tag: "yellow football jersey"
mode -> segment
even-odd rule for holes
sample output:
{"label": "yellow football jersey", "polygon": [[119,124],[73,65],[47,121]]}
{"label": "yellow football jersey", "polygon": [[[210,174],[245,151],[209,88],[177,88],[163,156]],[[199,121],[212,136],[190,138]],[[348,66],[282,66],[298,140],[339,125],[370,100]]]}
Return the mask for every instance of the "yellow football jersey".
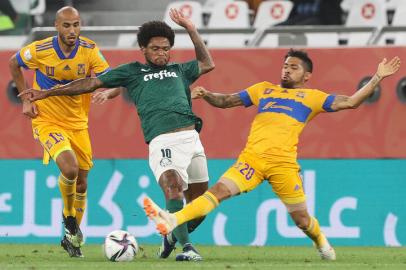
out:
{"label": "yellow football jersey", "polygon": [[327,94],[319,90],[313,89],[286,89],[268,82],[261,82],[250,87],[240,92],[239,95],[245,106],[257,105],[258,109],[257,114],[252,124],[246,147],[243,152],[268,160],[295,162],[297,157],[297,146],[300,134],[307,122],[308,122],[320,112],[332,112],[331,105],[334,100],[335,96]]}
{"label": "yellow football jersey", "polygon": [[[33,88],[38,89],[50,89],[55,86],[65,84],[80,78],[90,77],[92,71],[96,76],[109,71],[109,66],[96,45],[93,41],[84,37],[79,37],[77,41],[74,49],[69,56],[65,56],[60,47],[56,36],[34,42],[21,49],[16,55],[19,66],[29,69],[35,70]],[[84,129],[88,127],[88,115],[91,97],[89,93],[77,96],[60,96],[50,97],[44,100],[36,101],[39,113],[38,117],[32,120],[33,125],[48,122],[56,124],[68,129],[75,130]]]}

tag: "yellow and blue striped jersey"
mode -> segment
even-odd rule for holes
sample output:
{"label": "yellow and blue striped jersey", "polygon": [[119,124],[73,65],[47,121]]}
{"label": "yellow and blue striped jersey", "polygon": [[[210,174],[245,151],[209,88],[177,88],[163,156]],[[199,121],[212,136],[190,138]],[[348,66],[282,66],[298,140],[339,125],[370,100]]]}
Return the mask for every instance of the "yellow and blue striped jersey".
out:
{"label": "yellow and blue striped jersey", "polygon": [[239,95],[243,103],[247,107],[253,105],[258,107],[257,115],[253,121],[247,143],[244,152],[248,153],[267,160],[273,160],[295,162],[297,155],[297,146],[300,134],[306,124],[319,113],[324,112],[332,112],[331,106],[336,96],[327,94],[319,90],[313,89],[286,89],[266,81],[254,85],[240,92]]}
{"label": "yellow and blue striped jersey", "polygon": [[[59,45],[57,36],[34,42],[21,49],[16,55],[19,66],[29,69],[35,70],[33,88],[38,89],[50,89],[56,86],[68,83],[74,80],[91,76],[92,72],[97,76],[106,72],[109,70],[109,66],[96,45],[93,41],[84,37],[79,37],[73,50],[67,57],[62,51]],[[77,96],[57,96],[38,101],[36,103],[39,113],[38,117],[33,120],[33,124],[45,122],[50,122],[59,125],[68,129],[77,130],[87,128],[89,107],[91,98],[89,93]]]}

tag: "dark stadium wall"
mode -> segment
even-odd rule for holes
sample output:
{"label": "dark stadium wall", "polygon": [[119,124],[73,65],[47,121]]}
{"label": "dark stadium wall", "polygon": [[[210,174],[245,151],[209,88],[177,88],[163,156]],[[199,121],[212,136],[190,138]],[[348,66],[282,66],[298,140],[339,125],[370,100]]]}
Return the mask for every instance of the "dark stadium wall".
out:
{"label": "dark stadium wall", "polygon": [[[400,102],[396,94],[396,87],[400,80],[406,76],[406,65],[397,74],[383,82],[381,96],[377,102],[363,105],[357,110],[322,115],[313,120],[303,132],[299,146],[299,158],[406,158],[406,127],[405,123],[406,105]],[[406,55],[406,48],[394,48],[318,49],[307,50],[314,61],[315,68],[309,87],[323,90],[332,93],[351,95],[357,88],[360,81],[365,77],[374,73],[379,62],[384,57],[390,58],[396,55]],[[95,158],[147,158],[147,146],[144,142],[137,114],[134,106],[119,97],[103,105],[92,105],[89,122]],[[286,49],[248,49],[246,50],[211,50],[217,67],[215,70],[199,79],[195,84],[204,86],[211,90],[228,93],[238,91],[258,82],[266,80],[279,84],[281,68]],[[201,136],[208,158],[235,158],[244,146],[251,122],[255,114],[255,108],[239,108],[224,110],[214,108],[202,101],[195,101],[193,105],[196,113],[204,119],[204,125]],[[13,52],[0,52],[0,61],[5,64],[0,66],[0,86],[3,92],[0,102],[0,119],[2,126],[0,133],[0,159],[27,158],[40,158],[42,153],[40,146],[31,137],[30,121],[21,114],[21,106],[12,103],[7,95],[6,89],[10,79],[7,63]],[[105,49],[104,55],[113,67],[123,63],[143,59],[138,50],[109,51]],[[185,61],[193,58],[194,52],[190,50],[173,51],[172,61]]]}

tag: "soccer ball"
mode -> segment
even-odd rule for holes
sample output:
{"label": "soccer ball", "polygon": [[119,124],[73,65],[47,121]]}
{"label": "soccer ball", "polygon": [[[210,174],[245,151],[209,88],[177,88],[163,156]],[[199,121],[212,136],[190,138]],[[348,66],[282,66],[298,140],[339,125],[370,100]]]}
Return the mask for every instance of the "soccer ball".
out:
{"label": "soccer ball", "polygon": [[106,236],[105,241],[103,247],[105,256],[111,261],[115,262],[119,262],[132,261],[138,252],[138,245],[136,240],[134,236],[129,233],[129,232],[121,230],[115,230],[110,233]]}

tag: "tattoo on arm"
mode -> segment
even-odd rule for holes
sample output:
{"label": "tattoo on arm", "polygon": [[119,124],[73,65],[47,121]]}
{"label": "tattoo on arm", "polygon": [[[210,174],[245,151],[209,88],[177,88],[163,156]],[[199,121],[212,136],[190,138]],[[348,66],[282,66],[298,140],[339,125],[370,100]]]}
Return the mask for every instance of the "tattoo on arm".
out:
{"label": "tattoo on arm", "polygon": [[203,74],[208,72],[214,68],[214,63],[211,57],[210,53],[199,34],[195,28],[193,31],[189,31],[189,34],[195,48],[196,59],[198,60],[200,69],[202,74]]}
{"label": "tattoo on arm", "polygon": [[340,110],[341,105],[344,103],[348,102],[349,98],[348,96],[341,95],[337,95],[334,100],[331,106],[332,109],[336,111],[339,110]]}
{"label": "tattoo on arm", "polygon": [[348,109],[356,109],[360,105],[370,96],[374,93],[374,89],[379,83],[382,79],[381,77],[376,74],[375,74],[369,82],[359,89],[352,95],[348,97],[349,96],[336,96],[332,105],[332,109],[336,111]]}
{"label": "tattoo on arm", "polygon": [[373,88],[374,88],[378,85],[382,78],[376,74],[372,77],[371,81],[372,87]]}
{"label": "tattoo on arm", "polygon": [[209,92],[204,98],[208,103],[215,107],[222,108],[228,108],[237,106],[241,106],[244,104],[243,103],[238,94],[239,93],[231,94],[225,94],[213,93]]}
{"label": "tattoo on arm", "polygon": [[48,90],[48,96],[58,96],[65,95],[70,96],[93,92],[95,90],[103,86],[103,83],[97,78],[85,78],[77,80],[76,80],[70,83],[52,90]]}
{"label": "tattoo on arm", "polygon": [[379,83],[382,79],[381,77],[375,74],[369,82],[360,89],[350,96],[341,95],[337,95],[333,102],[332,106],[330,107],[335,111],[337,111],[347,109],[355,109],[360,105],[372,94],[373,94],[374,90]]}

